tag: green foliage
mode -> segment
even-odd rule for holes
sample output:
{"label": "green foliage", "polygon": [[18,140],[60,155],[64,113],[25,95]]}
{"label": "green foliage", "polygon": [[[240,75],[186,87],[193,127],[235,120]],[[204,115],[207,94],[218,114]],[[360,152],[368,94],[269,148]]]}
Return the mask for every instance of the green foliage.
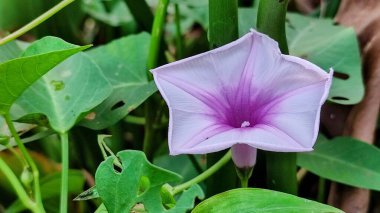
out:
{"label": "green foliage", "polygon": [[199,174],[189,158],[190,157],[185,155],[171,156],[167,153],[165,154],[155,158],[154,159],[153,163],[158,166],[171,171],[175,172],[183,177],[183,181],[186,181],[198,175]]}
{"label": "green foliage", "polygon": [[95,212],[96,213],[108,213],[108,212],[104,204],[101,204],[97,209]]}
{"label": "green foliage", "polygon": [[109,1],[97,0],[93,0],[91,1],[82,1],[82,6],[83,10],[87,12],[89,14],[96,19],[101,21],[111,26],[120,26],[124,24],[133,23],[134,21],[132,16],[128,8],[123,0],[115,0]]}
{"label": "green foliage", "polygon": [[88,200],[92,199],[99,198],[99,195],[97,191],[96,186],[94,186],[81,193],[73,200],[77,201]]}
{"label": "green foliage", "polygon": [[174,213],[180,213],[187,212],[187,210],[194,208],[194,201],[196,197],[197,197],[202,200],[205,196],[202,189],[201,188],[198,184],[195,184],[188,189],[182,192],[181,196],[180,197],[176,202],[175,207],[169,211],[167,212]]}
{"label": "green foliage", "polygon": [[153,81],[149,82],[146,73],[146,68],[150,37],[148,33],[141,33],[141,34],[129,36],[116,40],[106,45],[98,47],[90,51],[89,52],[90,57],[98,64],[106,77],[113,87],[113,92],[105,101],[94,109],[95,117],[94,119],[86,119],[80,124],[93,129],[102,129],[114,124],[126,116],[130,112],[136,108],[157,90],[157,89]]}
{"label": "green foliage", "polygon": [[[0,28],[2,32],[12,31],[21,27],[34,19],[54,6],[63,0],[11,0],[13,1],[5,0],[0,0],[0,14],[2,14],[2,18],[0,20]],[[80,1],[76,1],[65,9],[61,11],[30,32],[31,35],[42,37],[42,36],[51,35],[58,36],[70,42],[77,42],[82,39],[79,38],[81,33],[81,25],[82,25],[85,13],[81,9]]]}
{"label": "green foliage", "polygon": [[[161,202],[160,192],[162,185],[168,182],[177,182],[181,179],[178,175],[150,164],[143,153],[138,151],[129,150],[120,152],[116,155],[120,160],[122,165],[121,172],[116,171],[114,167],[114,157],[109,157],[108,159],[101,163],[96,172],[95,178],[97,190],[108,211],[111,212],[128,212],[138,203],[143,202],[145,208],[149,210],[157,209],[163,209]],[[143,177],[149,180],[150,186],[145,188],[142,192],[140,182]]]}
{"label": "green foliage", "polygon": [[[29,21],[38,16],[43,10],[43,1],[41,0],[15,0],[10,3],[9,1],[5,0],[0,0],[0,14],[2,14],[2,18],[0,20],[0,29],[10,29],[15,28],[21,26],[25,24]],[[23,12],[18,11],[20,8],[24,8]]]}
{"label": "green foliage", "polygon": [[0,94],[2,94],[0,102],[0,114],[5,114],[10,110],[11,106],[22,93],[37,80],[55,66],[70,56],[84,49],[88,48],[88,46],[82,47],[70,44],[60,39],[51,37],[46,37],[37,41],[27,48],[22,57],[7,61],[0,64]]}
{"label": "green foliage", "polygon": [[[177,200],[175,204],[171,202],[165,204],[170,204],[165,207],[163,201],[172,201],[170,193],[170,189],[163,189],[163,185],[170,182],[179,182],[181,177],[174,173],[155,166],[147,161],[144,153],[140,151],[129,150],[127,151],[121,151],[116,155],[121,162],[122,166],[120,173],[114,164],[115,157],[110,157],[100,164],[95,176],[96,186],[98,192],[104,204],[109,212],[128,212],[135,208],[142,208],[149,212],[185,212],[186,209],[191,209],[196,196],[201,198],[204,196],[200,187],[196,185],[183,192],[182,196]],[[165,209],[171,207],[173,208],[167,209]]]}
{"label": "green foliage", "polygon": [[2,63],[12,59],[16,58],[20,56],[22,52],[22,49],[21,49],[16,41],[12,41],[4,45],[0,45],[0,63]]}
{"label": "green foliage", "polygon": [[211,48],[215,48],[224,45],[237,39],[238,37],[238,9],[237,11],[238,1],[222,0],[209,0],[209,29],[208,33],[209,41]]}
{"label": "green foliage", "polygon": [[[44,203],[48,211],[50,207],[50,211],[47,212],[57,212],[56,207],[57,203],[60,193],[60,189],[61,173],[53,173],[55,174],[50,174],[46,176],[41,179],[41,192]],[[85,179],[82,171],[76,170],[69,170],[69,183],[68,190],[70,194],[75,194],[81,192],[85,183]],[[21,202],[17,200],[8,207],[7,212],[18,212],[26,209]]]}
{"label": "green foliage", "polygon": [[81,114],[90,110],[108,97],[112,90],[111,86],[97,65],[93,62],[91,58],[84,53],[80,53],[70,58],[55,68],[49,73],[43,77],[27,90],[15,103],[24,110],[23,115],[41,113],[46,115],[52,128],[58,132],[66,132],[73,126]]}
{"label": "green foliage", "polygon": [[344,212],[333,207],[292,195],[284,193],[264,189],[246,188],[241,188],[228,191],[216,195],[202,202],[193,209],[192,213],[208,213],[231,212],[247,213],[252,212],[263,212],[280,213],[285,212],[289,213],[308,212],[319,212],[340,213]]}
{"label": "green foliage", "polygon": [[376,190],[380,190],[380,150],[374,146],[348,137],[337,137],[329,141],[319,140],[314,149],[314,151],[307,153],[298,153],[298,157],[297,161],[298,165],[322,177],[338,182],[358,187]]}
{"label": "green foliage", "polygon": [[[335,72],[332,87],[329,94],[329,100],[339,104],[356,104],[363,98],[364,90],[361,67],[361,61],[358,41],[355,33],[353,29],[335,25],[333,19],[319,19],[305,16],[293,13],[287,13],[286,28],[287,37],[290,54],[304,58],[316,64],[325,70],[333,68]],[[239,9],[239,34],[242,35],[248,32],[249,29],[256,25],[256,9]]]}
{"label": "green foliage", "polygon": [[[204,29],[208,29],[208,21],[209,17],[208,10],[208,0],[172,0],[171,3],[176,4],[178,4],[180,13],[181,15],[181,32],[184,33],[190,30],[195,23],[200,24]],[[174,28],[174,23],[173,25],[169,25],[169,29],[173,32],[175,31]],[[168,11],[169,13],[172,11]]]}

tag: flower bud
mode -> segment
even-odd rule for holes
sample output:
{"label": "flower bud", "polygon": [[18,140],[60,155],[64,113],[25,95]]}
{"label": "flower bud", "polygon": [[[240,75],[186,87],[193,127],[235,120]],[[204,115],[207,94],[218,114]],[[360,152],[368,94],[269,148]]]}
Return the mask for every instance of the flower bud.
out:
{"label": "flower bud", "polygon": [[31,171],[30,172],[30,168],[26,167],[25,167],[22,172],[20,178],[20,179],[22,183],[26,188],[30,188],[31,186],[32,181],[33,183],[33,175]]}
{"label": "flower bud", "polygon": [[244,168],[251,168],[255,165],[256,161],[257,149],[246,144],[236,144],[232,146],[232,157],[233,161],[237,168],[243,169]]}

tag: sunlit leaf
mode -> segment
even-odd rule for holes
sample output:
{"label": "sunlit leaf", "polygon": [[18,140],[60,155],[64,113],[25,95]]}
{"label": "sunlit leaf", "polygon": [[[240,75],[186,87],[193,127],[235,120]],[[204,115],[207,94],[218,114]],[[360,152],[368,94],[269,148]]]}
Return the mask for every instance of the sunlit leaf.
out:
{"label": "sunlit leaf", "polygon": [[342,213],[344,212],[333,207],[285,193],[263,189],[249,188],[242,188],[228,191],[216,195],[202,202],[193,209],[192,213],[208,213],[231,212],[247,213],[254,212],[282,213],[285,212],[289,213],[310,212]]}
{"label": "sunlit leaf", "polygon": [[0,64],[0,114],[7,113],[16,99],[31,85],[42,76],[58,64],[70,56],[89,47],[87,46],[82,47],[70,44],[58,38],[50,37],[46,37],[34,43],[26,49],[22,57],[10,60]]}
{"label": "sunlit leaf", "polygon": [[55,68],[32,86],[17,100],[16,104],[25,111],[20,116],[37,113],[45,114],[48,118],[50,124],[53,129],[59,132],[66,132],[73,126],[82,113],[90,110],[102,102],[110,94],[113,89],[99,68],[91,58],[84,53],[80,53],[70,58]]}

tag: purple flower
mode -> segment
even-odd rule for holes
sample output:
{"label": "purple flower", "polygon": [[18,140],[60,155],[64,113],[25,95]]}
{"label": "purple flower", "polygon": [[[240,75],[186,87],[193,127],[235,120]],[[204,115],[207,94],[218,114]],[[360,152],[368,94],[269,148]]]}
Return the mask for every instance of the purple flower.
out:
{"label": "purple flower", "polygon": [[[235,153],[242,149],[253,147],[250,153],[255,154],[255,148],[272,151],[285,152],[311,151],[316,139],[318,131],[321,106],[327,97],[331,82],[333,72],[327,73],[315,65],[300,58],[281,54],[277,43],[266,35],[252,31],[236,41],[208,52],[156,68],[152,72],[158,88],[168,105],[170,113],[169,134],[168,138],[169,142],[170,154],[175,155],[184,153],[193,154],[201,154],[219,151],[238,144],[249,145],[237,147]],[[240,159],[238,164],[244,165],[244,159]],[[247,162],[253,162],[248,158]]]}

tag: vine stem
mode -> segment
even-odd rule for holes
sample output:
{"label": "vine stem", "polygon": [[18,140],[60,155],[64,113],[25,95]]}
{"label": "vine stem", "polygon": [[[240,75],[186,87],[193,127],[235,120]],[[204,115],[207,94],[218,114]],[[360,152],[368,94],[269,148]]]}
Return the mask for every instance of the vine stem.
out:
{"label": "vine stem", "polygon": [[172,192],[173,194],[174,195],[179,193],[185,190],[193,185],[203,181],[212,175],[225,165],[227,163],[231,160],[231,150],[229,150],[221,159],[212,166],[202,173],[194,178],[184,183],[174,187]]}
{"label": "vine stem", "polygon": [[67,213],[68,205],[68,180],[69,160],[69,151],[68,133],[66,132],[64,133],[60,133],[61,143],[61,157],[62,164],[61,183],[60,204],[60,213]]}
{"label": "vine stem", "polygon": [[241,187],[244,188],[248,188],[248,183],[249,179],[247,178],[243,178],[245,179],[240,179],[241,183]]}
{"label": "vine stem", "polygon": [[317,201],[322,203],[325,202],[325,191],[326,183],[326,179],[325,179],[321,177],[319,177],[318,188]]}
{"label": "vine stem", "polygon": [[4,117],[7,125],[17,145],[31,170],[32,170],[33,180],[34,198],[36,202],[37,207],[35,207],[41,211],[38,212],[45,212],[42,202],[40,186],[39,179],[39,172],[37,167],[34,161],[29,154],[26,148],[22,142],[12,121],[9,113],[5,113]]}
{"label": "vine stem", "polygon": [[144,117],[140,117],[131,115],[127,115],[125,119],[125,123],[126,122],[137,125],[145,125],[145,119]]}
{"label": "vine stem", "polygon": [[141,26],[144,31],[148,31],[152,29],[153,19],[153,15],[148,4],[147,4],[145,0],[137,0],[139,1],[133,0],[124,0],[129,9],[129,10],[138,24],[140,26]]}
{"label": "vine stem", "polygon": [[[149,53],[147,61],[147,75],[149,80],[152,80],[152,75],[150,74],[149,70],[157,66],[159,50],[160,50],[160,44],[162,36],[164,30],[163,28],[165,21],[167,8],[168,6],[169,0],[160,0],[158,4],[157,9],[153,23],[151,35],[150,46]],[[153,148],[154,132],[155,110],[156,109],[154,101],[151,97],[145,104],[145,130],[143,146],[143,150],[146,155],[148,160],[152,160],[154,146]]]}
{"label": "vine stem", "polygon": [[[209,29],[208,34],[209,44],[210,48],[216,48],[222,46],[235,40],[239,38],[238,29],[238,0],[208,0],[209,4]],[[237,178],[234,165],[231,161],[229,164],[225,166],[214,175],[206,181],[207,190],[206,192],[207,196],[209,196],[223,192],[237,187]],[[225,152],[207,153],[207,168],[209,168],[223,156]]]}
{"label": "vine stem", "polygon": [[[296,160],[297,156],[296,153],[286,153],[266,152],[267,183],[268,187],[272,189],[296,195],[298,186],[296,174],[297,172]],[[289,0],[260,0],[258,9],[257,20],[257,27],[258,31],[263,32],[278,42],[280,50],[284,55],[289,53],[287,44],[285,26],[287,7]]]}
{"label": "vine stem", "polygon": [[75,1],[76,0],[63,0],[52,8],[41,15],[29,23],[18,30],[12,33],[0,40],[0,45],[2,45],[15,39],[24,34],[30,30],[34,28],[55,14],[71,3]]}
{"label": "vine stem", "polygon": [[148,58],[147,64],[148,74],[147,72],[148,78],[148,79],[152,80],[152,76],[149,72],[149,70],[156,67],[157,65],[159,51],[160,45],[161,40],[164,29],[163,27],[165,22],[167,8],[168,6],[169,0],[160,0],[157,7],[157,11],[154,18],[152,30],[151,35],[151,40]]}

